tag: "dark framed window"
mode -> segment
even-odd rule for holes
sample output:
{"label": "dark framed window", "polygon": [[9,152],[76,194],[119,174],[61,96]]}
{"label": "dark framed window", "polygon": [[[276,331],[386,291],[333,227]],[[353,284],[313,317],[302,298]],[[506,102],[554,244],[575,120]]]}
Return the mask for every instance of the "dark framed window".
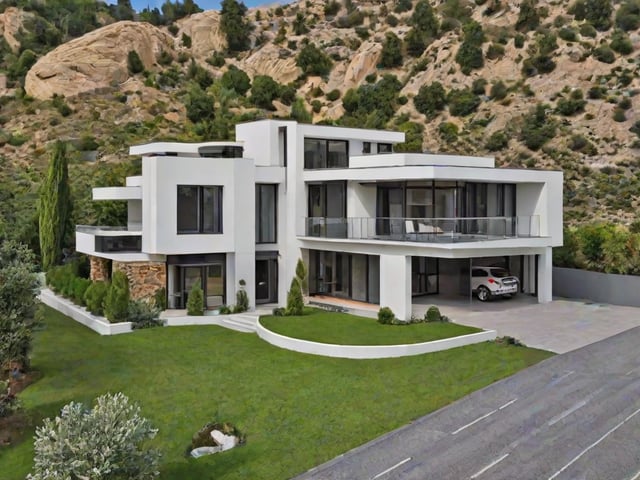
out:
{"label": "dark framed window", "polygon": [[363,147],[362,152],[363,154],[367,154],[371,153],[371,142],[363,142]]}
{"label": "dark framed window", "polygon": [[392,153],[392,144],[388,143],[378,143],[377,146],[377,153]]}
{"label": "dark framed window", "polygon": [[223,233],[222,215],[222,186],[209,186],[177,185],[177,234],[219,234]]}
{"label": "dark framed window", "polygon": [[256,236],[256,243],[277,243],[277,185],[273,184],[257,184],[255,196],[256,208],[255,226]]}
{"label": "dark framed window", "polygon": [[348,168],[348,142],[345,140],[329,140],[323,139],[305,138],[304,143],[304,157],[305,161],[304,166],[305,169],[342,168]]}

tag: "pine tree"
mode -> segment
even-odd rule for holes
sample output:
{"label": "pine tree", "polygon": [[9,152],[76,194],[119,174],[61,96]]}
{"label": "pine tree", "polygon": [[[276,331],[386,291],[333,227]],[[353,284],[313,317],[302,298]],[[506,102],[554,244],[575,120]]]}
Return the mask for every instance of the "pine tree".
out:
{"label": "pine tree", "polygon": [[249,37],[252,27],[245,17],[248,8],[241,2],[234,0],[223,0],[221,3],[221,15],[220,26],[226,37],[229,52],[237,52],[249,49]]}
{"label": "pine tree", "polygon": [[68,177],[67,144],[61,141],[57,141],[54,146],[47,174],[40,193],[39,214],[39,226],[40,244],[43,270],[46,270],[59,262],[65,235],[69,230],[72,206]]}

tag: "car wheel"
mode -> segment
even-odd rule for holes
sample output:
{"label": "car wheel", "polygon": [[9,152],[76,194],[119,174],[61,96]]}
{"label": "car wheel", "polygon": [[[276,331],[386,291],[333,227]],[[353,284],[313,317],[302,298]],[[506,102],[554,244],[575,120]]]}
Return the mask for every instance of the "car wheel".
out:
{"label": "car wheel", "polygon": [[477,298],[481,301],[483,302],[489,300],[491,295],[489,291],[486,287],[482,286],[481,285],[478,289],[477,294]]}

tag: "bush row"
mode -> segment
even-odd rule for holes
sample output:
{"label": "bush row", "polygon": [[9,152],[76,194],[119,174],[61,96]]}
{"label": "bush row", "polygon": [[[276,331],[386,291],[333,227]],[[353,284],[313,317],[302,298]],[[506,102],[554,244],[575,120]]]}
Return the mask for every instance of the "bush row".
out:
{"label": "bush row", "polygon": [[441,313],[437,306],[430,306],[427,310],[422,318],[417,318],[413,317],[407,321],[400,320],[396,318],[394,312],[388,307],[381,307],[378,313],[378,322],[387,325],[406,325],[418,323],[449,322],[449,318]]}

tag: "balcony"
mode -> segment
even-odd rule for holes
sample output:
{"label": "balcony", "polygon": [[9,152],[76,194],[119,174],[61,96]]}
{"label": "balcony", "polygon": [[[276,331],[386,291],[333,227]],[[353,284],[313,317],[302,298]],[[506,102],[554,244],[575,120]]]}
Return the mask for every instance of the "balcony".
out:
{"label": "balcony", "polygon": [[448,243],[481,242],[514,238],[533,238],[540,237],[540,216],[450,218],[386,218],[356,217],[342,218],[310,217],[304,219],[304,232],[302,236],[319,238],[361,240],[400,241],[426,243]]}
{"label": "balcony", "polygon": [[130,229],[125,226],[120,227],[106,226],[96,226],[78,225],[76,228],[76,242],[78,251],[91,254],[96,253],[139,253],[142,249],[142,235],[141,226],[133,226]]}

